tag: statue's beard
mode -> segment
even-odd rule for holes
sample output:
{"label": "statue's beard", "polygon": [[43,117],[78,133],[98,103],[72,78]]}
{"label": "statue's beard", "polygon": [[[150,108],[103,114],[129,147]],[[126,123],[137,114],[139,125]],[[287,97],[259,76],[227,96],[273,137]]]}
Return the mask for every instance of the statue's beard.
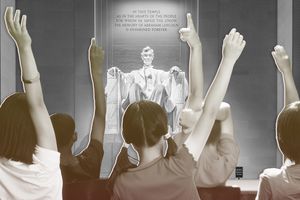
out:
{"label": "statue's beard", "polygon": [[152,64],[152,60],[144,60],[144,65],[149,66],[153,65]]}

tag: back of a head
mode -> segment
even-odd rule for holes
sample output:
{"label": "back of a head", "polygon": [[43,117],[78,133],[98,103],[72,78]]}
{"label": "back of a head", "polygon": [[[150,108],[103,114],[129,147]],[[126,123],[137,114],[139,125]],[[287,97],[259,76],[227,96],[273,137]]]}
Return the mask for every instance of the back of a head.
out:
{"label": "back of a head", "polygon": [[[160,105],[156,103],[149,101],[142,101],[136,102],[129,105],[125,112],[123,116],[122,125],[123,130],[122,131],[125,142],[139,148],[146,147],[151,147],[157,144],[164,135],[168,132],[167,117],[166,113]],[[129,168],[136,167],[128,160],[127,148],[123,147],[120,152],[117,158],[116,163],[108,181],[108,189],[112,192],[115,180],[121,173],[126,172]],[[176,145],[172,138],[167,139],[168,146],[166,158],[168,158],[176,153],[177,149]]]}
{"label": "back of a head", "polygon": [[151,101],[140,101],[130,104],[124,113],[122,126],[123,130],[123,137],[126,143],[131,143],[137,147],[141,147],[148,146],[150,147],[155,145],[161,138],[164,135],[168,132],[167,117],[166,113],[160,105]]}
{"label": "back of a head", "polygon": [[72,140],[75,130],[75,123],[73,119],[70,115],[61,113],[56,113],[52,115],[51,116],[51,120],[55,133],[58,149],[65,146]]}
{"label": "back of a head", "polygon": [[33,164],[32,155],[34,154],[35,148],[37,144],[37,138],[32,119],[30,115],[27,101],[26,97],[24,93],[15,93],[4,100],[0,108],[0,157],[4,157],[15,161],[19,161],[28,164]]}
{"label": "back of a head", "polygon": [[300,101],[298,101],[288,105],[278,116],[276,126],[277,124],[277,141],[280,149],[285,156],[291,160],[292,160],[299,163],[300,161],[300,153],[299,149],[300,145]]}

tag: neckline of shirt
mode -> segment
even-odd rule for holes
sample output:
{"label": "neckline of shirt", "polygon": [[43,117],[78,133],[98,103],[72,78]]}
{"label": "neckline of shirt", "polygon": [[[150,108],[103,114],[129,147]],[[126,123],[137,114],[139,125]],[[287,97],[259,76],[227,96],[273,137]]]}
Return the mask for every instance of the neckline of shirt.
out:
{"label": "neckline of shirt", "polygon": [[162,155],[158,157],[148,163],[145,164],[141,166],[140,165],[134,168],[132,168],[128,169],[128,172],[131,172],[143,170],[152,166],[158,162],[165,157],[162,156]]}

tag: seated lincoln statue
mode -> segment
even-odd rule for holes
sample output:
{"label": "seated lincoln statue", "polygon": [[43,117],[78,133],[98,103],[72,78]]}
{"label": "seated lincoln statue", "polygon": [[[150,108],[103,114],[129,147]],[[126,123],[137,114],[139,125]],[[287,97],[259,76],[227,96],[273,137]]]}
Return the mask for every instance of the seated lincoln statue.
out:
{"label": "seated lincoln statue", "polygon": [[[188,88],[188,84],[183,71],[178,67],[174,66],[167,72],[159,69],[155,69],[152,63],[154,56],[154,50],[148,46],[142,49],[141,56],[142,61],[143,59],[143,65],[140,69],[134,70],[128,73],[124,73],[118,67],[113,67],[108,70],[108,75],[116,77],[116,73],[120,78],[121,90],[120,88],[122,102],[121,103],[122,109],[125,110],[128,105],[136,101],[143,100],[150,100],[159,104],[165,109],[167,113],[171,113],[175,109],[178,102],[178,96],[181,100],[183,104],[187,96]],[[177,116],[177,110],[175,114]]]}

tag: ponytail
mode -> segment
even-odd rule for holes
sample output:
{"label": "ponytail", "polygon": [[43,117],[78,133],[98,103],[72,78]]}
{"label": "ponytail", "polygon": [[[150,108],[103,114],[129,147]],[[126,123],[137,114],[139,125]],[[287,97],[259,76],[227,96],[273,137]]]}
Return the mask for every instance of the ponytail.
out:
{"label": "ponytail", "polygon": [[130,168],[132,168],[137,167],[129,161],[127,152],[128,148],[123,146],[119,154],[118,155],[115,165],[108,180],[107,187],[108,191],[109,189],[110,194],[113,194],[114,183],[115,183],[117,177],[124,172],[125,172]]}
{"label": "ponytail", "polygon": [[172,138],[173,137],[169,137],[165,140],[167,140],[168,148],[167,147],[167,152],[165,157],[167,158],[171,158],[170,157],[175,155],[177,151],[177,147],[178,148],[176,143],[175,142]]}

